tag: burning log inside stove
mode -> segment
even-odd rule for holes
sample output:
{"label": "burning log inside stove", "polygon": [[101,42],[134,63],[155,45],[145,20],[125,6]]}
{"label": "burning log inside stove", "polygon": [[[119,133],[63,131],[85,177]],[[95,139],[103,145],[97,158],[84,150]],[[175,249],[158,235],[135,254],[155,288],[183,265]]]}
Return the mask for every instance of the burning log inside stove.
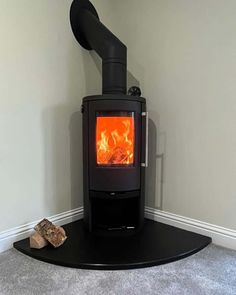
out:
{"label": "burning log inside stove", "polygon": [[109,164],[126,163],[128,160],[128,156],[126,152],[125,148],[121,147],[116,147],[113,151],[111,156],[108,160],[108,164]]}

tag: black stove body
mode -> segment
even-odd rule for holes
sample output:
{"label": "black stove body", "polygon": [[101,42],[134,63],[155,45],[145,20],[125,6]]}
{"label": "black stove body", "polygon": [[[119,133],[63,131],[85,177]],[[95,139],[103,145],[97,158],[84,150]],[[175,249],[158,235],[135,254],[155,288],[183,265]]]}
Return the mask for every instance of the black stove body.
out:
{"label": "black stove body", "polygon": [[[136,97],[121,95],[111,95],[107,94],[100,96],[91,96],[83,98],[83,153],[84,185],[84,218],[87,228],[91,231],[123,231],[130,232],[138,230],[142,227],[144,216],[144,210],[145,166],[146,110],[145,98]],[[129,165],[124,162],[119,164],[115,161],[123,159],[119,152],[119,146],[117,156],[110,157],[111,161],[98,162],[98,157],[99,149],[97,140],[98,139],[98,119],[115,120],[126,117],[133,120],[133,161]],[[113,145],[112,139],[110,144]]]}
{"label": "black stove body", "polygon": [[96,10],[88,0],[73,0],[70,15],[72,30],[78,42],[85,48],[89,50],[93,49],[102,57],[103,95],[85,97],[82,104],[83,122],[83,179],[84,201],[84,220],[86,228],[91,232],[111,235],[116,234],[127,234],[134,233],[141,229],[144,221],[145,181],[145,168],[147,164],[147,124],[146,99],[139,96],[126,94],[127,52],[125,45],[106,28],[99,20]]}

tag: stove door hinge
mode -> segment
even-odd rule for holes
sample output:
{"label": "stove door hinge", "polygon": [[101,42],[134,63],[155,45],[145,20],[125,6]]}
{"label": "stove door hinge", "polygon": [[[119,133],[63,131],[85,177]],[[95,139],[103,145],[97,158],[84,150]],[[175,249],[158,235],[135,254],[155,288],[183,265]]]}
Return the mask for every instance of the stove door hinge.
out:
{"label": "stove door hinge", "polygon": [[84,105],[82,103],[81,108],[80,110],[83,115],[84,111]]}

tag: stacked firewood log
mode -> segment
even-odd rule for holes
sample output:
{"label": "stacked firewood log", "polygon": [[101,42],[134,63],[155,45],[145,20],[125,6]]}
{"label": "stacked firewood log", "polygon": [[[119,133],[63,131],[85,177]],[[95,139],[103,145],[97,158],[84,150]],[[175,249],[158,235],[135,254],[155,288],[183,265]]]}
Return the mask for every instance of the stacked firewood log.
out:
{"label": "stacked firewood log", "polygon": [[60,246],[64,243],[67,238],[65,231],[63,228],[59,226],[55,226],[53,223],[46,219],[44,219],[38,223],[34,228],[36,232],[30,237],[30,246],[31,248],[40,249],[44,247],[49,244],[56,248]]}

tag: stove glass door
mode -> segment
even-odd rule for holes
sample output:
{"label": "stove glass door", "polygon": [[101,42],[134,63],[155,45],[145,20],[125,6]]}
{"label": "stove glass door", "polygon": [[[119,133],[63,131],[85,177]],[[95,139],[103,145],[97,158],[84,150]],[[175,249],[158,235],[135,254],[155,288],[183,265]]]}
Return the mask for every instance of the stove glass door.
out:
{"label": "stove glass door", "polygon": [[126,111],[100,111],[96,113],[96,164],[99,166],[134,166],[134,154],[135,132],[134,112]]}

